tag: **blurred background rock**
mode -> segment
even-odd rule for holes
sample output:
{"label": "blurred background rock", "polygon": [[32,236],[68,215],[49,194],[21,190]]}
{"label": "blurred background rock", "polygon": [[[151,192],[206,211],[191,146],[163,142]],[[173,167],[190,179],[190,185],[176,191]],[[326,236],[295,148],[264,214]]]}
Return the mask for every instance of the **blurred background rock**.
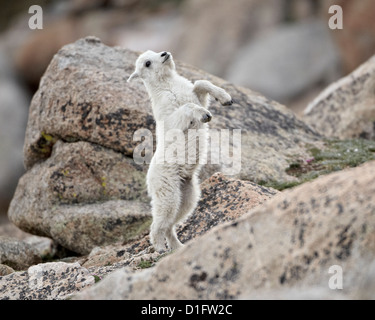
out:
{"label": "blurred background rock", "polygon": [[[286,105],[300,115],[309,102],[327,85],[352,71],[375,53],[375,0],[161,0],[52,0],[10,1],[0,0],[0,212],[0,234],[9,232],[1,226],[6,221],[5,214],[19,177],[24,173],[22,149],[30,99],[38,87],[40,79],[54,54],[64,45],[87,35],[97,35],[104,43],[141,51],[148,49],[156,51],[168,50],[172,52],[177,60],[182,60],[239,85],[246,86]],[[344,30],[330,30],[328,26],[328,7],[334,4],[342,5],[344,13]],[[41,5],[43,9],[43,30],[30,30],[27,24],[31,15],[27,11],[31,5]]]}

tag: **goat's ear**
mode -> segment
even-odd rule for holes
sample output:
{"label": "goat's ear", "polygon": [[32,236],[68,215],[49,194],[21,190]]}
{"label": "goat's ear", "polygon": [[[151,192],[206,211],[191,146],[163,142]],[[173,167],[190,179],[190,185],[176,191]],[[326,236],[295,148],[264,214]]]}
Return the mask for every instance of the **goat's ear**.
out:
{"label": "goat's ear", "polygon": [[127,80],[127,82],[129,82],[135,78],[139,77],[139,73],[138,75],[137,71],[134,71],[134,74],[133,72]]}

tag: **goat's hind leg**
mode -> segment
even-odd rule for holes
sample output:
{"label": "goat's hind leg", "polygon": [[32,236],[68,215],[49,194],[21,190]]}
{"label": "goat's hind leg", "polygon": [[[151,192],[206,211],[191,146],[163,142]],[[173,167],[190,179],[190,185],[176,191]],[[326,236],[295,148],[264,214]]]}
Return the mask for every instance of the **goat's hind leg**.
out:
{"label": "goat's hind leg", "polygon": [[161,252],[166,251],[165,242],[166,237],[170,248],[178,246],[179,241],[175,235],[171,231],[175,223],[175,218],[179,208],[181,200],[179,181],[173,181],[178,179],[168,178],[157,176],[159,186],[153,189],[152,200],[152,212],[153,220],[150,232],[150,239],[156,251]]}
{"label": "goat's hind leg", "polygon": [[156,251],[161,252],[166,251],[165,240],[167,238],[168,246],[172,249],[174,249],[180,245],[176,235],[172,232],[174,224],[176,212],[177,212],[178,208],[176,204],[165,204],[159,203],[153,206],[153,221],[151,226],[150,235],[150,239]]}
{"label": "goat's hind leg", "polygon": [[198,179],[195,175],[193,177],[182,182],[181,191],[181,204],[179,209],[177,213],[175,223],[181,222],[189,216],[195,209],[199,200],[200,196],[200,188]]}
{"label": "goat's hind leg", "polygon": [[179,209],[176,214],[175,219],[172,226],[166,231],[166,236],[169,248],[172,250],[178,249],[180,247],[184,245],[178,240],[177,235],[175,229],[175,224],[182,221],[188,217],[195,209],[197,205],[200,195],[200,191],[198,179],[194,175],[193,178],[181,182],[181,201]]}

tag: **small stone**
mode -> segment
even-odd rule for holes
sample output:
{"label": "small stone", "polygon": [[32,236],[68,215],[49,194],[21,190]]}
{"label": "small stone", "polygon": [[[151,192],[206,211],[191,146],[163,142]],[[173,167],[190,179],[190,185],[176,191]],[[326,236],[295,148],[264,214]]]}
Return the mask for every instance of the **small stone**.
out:
{"label": "small stone", "polygon": [[30,266],[37,263],[41,263],[41,257],[37,253],[33,247],[25,242],[20,240],[7,237],[0,237],[0,263],[8,266],[16,270],[25,270]]}
{"label": "small stone", "polygon": [[12,268],[6,265],[0,264],[0,277],[5,276],[14,272],[16,271]]}

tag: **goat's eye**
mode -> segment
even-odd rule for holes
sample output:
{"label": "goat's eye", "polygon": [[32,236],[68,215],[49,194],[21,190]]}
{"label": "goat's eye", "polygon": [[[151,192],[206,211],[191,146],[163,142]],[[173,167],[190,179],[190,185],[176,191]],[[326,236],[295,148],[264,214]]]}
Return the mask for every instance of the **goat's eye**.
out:
{"label": "goat's eye", "polygon": [[145,64],[146,67],[149,67],[151,65],[151,61],[147,61]]}

